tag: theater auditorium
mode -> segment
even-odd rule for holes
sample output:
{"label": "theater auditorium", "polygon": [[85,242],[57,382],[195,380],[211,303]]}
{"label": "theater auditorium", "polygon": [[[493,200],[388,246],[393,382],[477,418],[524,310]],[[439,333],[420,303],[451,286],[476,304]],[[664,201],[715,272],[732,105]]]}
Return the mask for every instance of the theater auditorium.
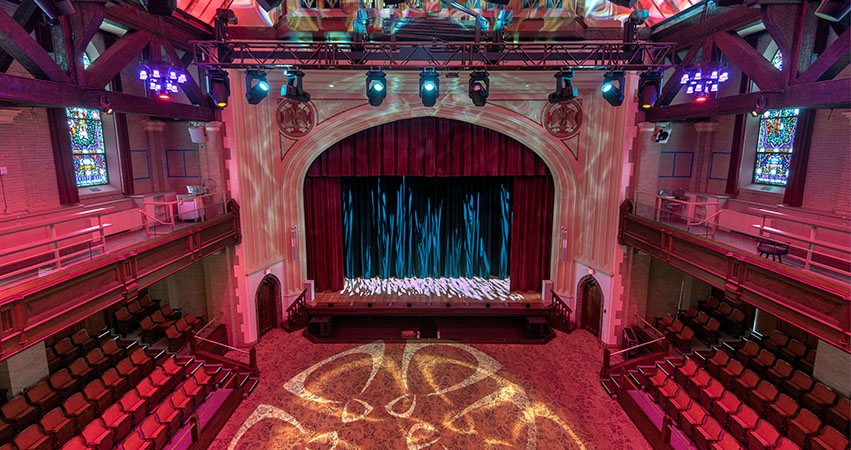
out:
{"label": "theater auditorium", "polygon": [[851,13],[851,0],[0,0],[0,450],[536,450],[801,450],[851,450]]}

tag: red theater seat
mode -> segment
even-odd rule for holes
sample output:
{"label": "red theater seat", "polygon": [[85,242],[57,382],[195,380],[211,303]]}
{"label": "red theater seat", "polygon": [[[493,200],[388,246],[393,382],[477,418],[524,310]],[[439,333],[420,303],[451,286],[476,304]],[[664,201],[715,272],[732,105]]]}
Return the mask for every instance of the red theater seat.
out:
{"label": "red theater seat", "polygon": [[65,364],[62,358],[56,354],[52,347],[47,347],[45,348],[48,364],[48,372],[52,373],[62,368]]}
{"label": "red theater seat", "polygon": [[768,339],[763,342],[763,347],[775,354],[778,354],[781,349],[786,347],[790,340],[790,337],[778,330],[774,330]]}
{"label": "red theater seat", "polygon": [[685,434],[693,439],[694,428],[700,425],[705,421],[707,416],[705,411],[694,401],[687,410],[683,411],[680,417],[679,425]]}
{"label": "red theater seat", "polygon": [[89,366],[83,358],[78,358],[69,365],[69,371],[72,377],[78,380],[84,386],[96,378],[96,374],[93,369]]}
{"label": "red theater seat", "polygon": [[72,342],[81,349],[81,354],[84,354],[96,347],[97,343],[95,339],[91,337],[86,329],[80,329],[71,336]]}
{"label": "red theater seat", "polygon": [[782,391],[796,400],[800,402],[803,398],[804,394],[811,391],[814,385],[814,381],[810,376],[799,370],[793,373],[790,379],[783,382]]}
{"label": "red theater seat", "polygon": [[169,320],[164,316],[160,310],[156,310],[150,317],[151,319],[162,331],[174,324],[175,320]]}
{"label": "red theater seat", "polygon": [[707,324],[710,319],[709,315],[708,314],[704,312],[700,312],[695,318],[692,322],[693,326],[697,327],[701,327],[706,324]]}
{"label": "red theater seat", "polygon": [[192,398],[188,396],[180,389],[177,389],[168,397],[174,409],[180,411],[183,418],[188,418],[193,413],[194,407],[194,402]]}
{"label": "red theater seat", "polygon": [[782,348],[779,353],[780,357],[793,364],[799,359],[804,357],[807,354],[808,348],[805,344],[795,339],[791,339],[786,347]]}
{"label": "red theater seat", "polygon": [[173,377],[176,382],[182,381],[185,378],[186,370],[185,366],[177,363],[174,357],[170,357],[165,360],[161,366],[167,375]]}
{"label": "red theater seat", "polygon": [[67,418],[75,420],[76,429],[80,430],[90,423],[95,418],[95,408],[88,402],[87,402],[81,393],[77,393],[69,397],[64,403],[62,407]]}
{"label": "red theater seat", "polygon": [[80,385],[78,381],[70,375],[67,369],[62,369],[51,375],[48,381],[50,387],[59,395],[62,400],[65,400],[78,390]]}
{"label": "red theater seat", "polygon": [[722,325],[725,329],[731,332],[736,333],[740,332],[742,324],[743,324],[746,318],[746,314],[742,310],[735,308],[730,315],[721,319]]}
{"label": "red theater seat", "polygon": [[703,389],[699,392],[699,401],[706,409],[711,409],[713,404],[719,400],[725,392],[727,392],[723,385],[717,379],[711,379],[710,383]]}
{"label": "red theater seat", "polygon": [[101,375],[101,380],[106,387],[112,391],[114,398],[119,398],[126,393],[129,388],[129,384],[125,378],[121,377],[115,368],[110,368]]}
{"label": "red theater seat", "polygon": [[700,369],[696,374],[687,381],[689,394],[695,398],[699,397],[700,391],[707,387],[712,379],[712,378],[704,369]]}
{"label": "red theater seat", "polygon": [[205,396],[214,390],[214,381],[213,376],[207,373],[204,366],[202,366],[192,374],[198,384],[198,385],[203,387]]}
{"label": "red theater seat", "polygon": [[711,318],[708,323],[700,328],[700,333],[702,337],[706,342],[714,344],[718,342],[719,333],[721,326],[720,322],[714,318]]}
{"label": "red theater seat", "polygon": [[15,446],[20,450],[51,450],[53,447],[53,443],[51,439],[43,433],[38,424],[33,424],[21,432],[15,437],[14,442]]}
{"label": "red theater seat", "polygon": [[129,414],[125,413],[121,408],[120,403],[115,403],[106,409],[101,416],[104,423],[105,427],[113,431],[115,440],[121,440],[130,432],[132,424],[132,420]]}
{"label": "red theater seat", "polygon": [[751,359],[749,366],[751,368],[756,372],[761,375],[765,375],[769,369],[774,365],[776,358],[774,354],[768,350],[764,349],[759,352],[756,358]]}
{"label": "red theater seat", "polygon": [[168,431],[166,426],[159,423],[153,415],[147,417],[142,423],[139,430],[145,440],[151,442],[156,450],[162,449],[166,444],[168,437]]}
{"label": "red theater seat", "polygon": [[112,365],[112,360],[103,353],[100,348],[94,348],[86,354],[85,358],[87,363],[91,367],[99,374],[101,373]]}
{"label": "red theater seat", "polygon": [[0,420],[0,443],[4,443],[11,442],[14,435],[14,431],[13,426],[8,423],[4,420]]}
{"label": "red theater seat", "polygon": [[716,349],[712,357],[707,360],[704,368],[709,374],[715,378],[719,378],[719,376],[721,369],[727,366],[730,361],[730,357],[728,353],[720,349]]}
{"label": "red theater seat", "polygon": [[26,391],[25,395],[29,403],[37,408],[40,414],[44,414],[60,405],[61,399],[50,387],[46,381],[41,383],[37,384]]}
{"label": "red theater seat", "polygon": [[797,417],[787,421],[786,435],[796,444],[805,448],[810,437],[818,433],[822,426],[821,420],[817,417],[808,409],[803,408],[799,410]]}
{"label": "red theater seat", "polygon": [[115,368],[119,375],[127,380],[129,385],[136,385],[142,378],[141,368],[133,364],[129,357],[119,361]]}
{"label": "red theater seat", "polygon": [[83,390],[84,395],[89,402],[94,405],[98,414],[102,414],[108,406],[112,404],[114,400],[112,392],[104,386],[100,379],[96,379],[87,385]]}
{"label": "red theater seat", "polygon": [[41,418],[40,423],[45,434],[51,437],[56,448],[60,447],[70,440],[76,433],[75,422],[65,416],[61,408],[55,408],[47,413]]}
{"label": "red theater seat", "polygon": [[780,394],[774,403],[769,406],[765,411],[765,418],[774,426],[779,430],[784,430],[786,426],[786,422],[795,416],[799,408],[799,406],[797,402],[786,394]]}
{"label": "red theater seat", "polygon": [[775,450],[801,450],[801,448],[794,443],[789,439],[785,437],[782,437],[775,448]]}
{"label": "red theater seat", "polygon": [[779,392],[772,384],[765,380],[762,380],[754,390],[750,391],[748,398],[749,405],[761,415],[764,414],[766,407],[775,401],[779,393]]}
{"label": "red theater seat", "polygon": [[691,404],[692,400],[687,391],[681,388],[674,397],[670,398],[666,406],[666,411],[671,417],[675,418],[679,417],[680,413],[688,408]]}
{"label": "red theater seat", "polygon": [[732,434],[724,432],[721,437],[720,440],[712,444],[711,449],[714,450],[738,450],[744,448],[735,438]]}
{"label": "red theater seat", "polygon": [[736,358],[741,362],[746,365],[751,359],[756,357],[760,350],[760,346],[755,341],[749,340],[745,340],[744,346],[736,351]]}
{"label": "red theater seat", "polygon": [[150,373],[149,377],[154,385],[159,388],[164,392],[168,392],[172,390],[174,385],[175,381],[172,377],[165,373],[165,371],[161,367],[157,367]]}
{"label": "red theater seat", "polygon": [[733,310],[733,306],[725,301],[721,303],[714,313],[714,316],[719,319],[730,315]]}
{"label": "red theater seat", "polygon": [[[657,368],[653,374],[647,377],[645,385],[646,389],[649,394],[655,398],[657,396],[659,387],[665,384],[669,377],[665,372]],[[190,379],[194,379],[192,376]]]}
{"label": "red theater seat", "polygon": [[199,407],[203,402],[205,397],[204,394],[204,388],[198,385],[194,378],[195,377],[189,377],[182,385],[180,389],[189,397],[193,399],[193,408]]}
{"label": "red theater seat", "polygon": [[144,317],[139,323],[141,330],[141,336],[143,342],[152,342],[158,338],[160,331],[159,325],[153,322],[153,320],[149,317]]}
{"label": "red theater seat", "polygon": [[120,444],[119,448],[122,450],[152,450],[155,448],[151,442],[147,441],[137,432],[134,432],[129,434],[125,440]]}
{"label": "red theater seat", "polygon": [[81,356],[82,354],[81,350],[72,342],[70,337],[67,337],[56,342],[53,347],[56,354],[64,360],[66,364]]}
{"label": "red theater seat", "polygon": [[146,408],[150,411],[158,404],[161,398],[161,393],[159,388],[153,385],[150,379],[146,377],[138,383],[135,389],[140,397],[146,401]]}
{"label": "red theater seat", "polygon": [[774,448],[780,438],[780,434],[771,424],[764,420],[760,420],[757,424],[756,428],[750,431],[747,439],[748,449],[751,450],[765,450]]}
{"label": "red theater seat", "polygon": [[140,424],[147,414],[148,409],[147,406],[147,401],[138,395],[138,393],[135,389],[131,389],[123,396],[122,396],[118,403],[122,411],[128,414],[133,424],[136,425]]}
{"label": "red theater seat", "polygon": [[804,394],[802,401],[802,406],[811,410],[818,415],[821,416],[825,415],[826,411],[837,401],[838,397],[836,393],[829,387],[821,383],[816,383],[812,391]]}
{"label": "red theater seat", "polygon": [[145,353],[143,349],[136,349],[130,356],[131,361],[135,366],[139,367],[143,377],[151,373],[154,367],[154,362],[152,358]]}
{"label": "red theater seat", "polygon": [[147,310],[152,311],[159,308],[159,300],[153,300],[150,296],[146,294],[138,299],[141,306]]}
{"label": "red theater seat", "polygon": [[145,314],[145,310],[141,305],[138,299],[135,299],[127,304],[127,308],[130,313],[134,316],[138,318]]}
{"label": "red theater seat", "polygon": [[168,434],[174,434],[180,426],[182,417],[180,411],[173,408],[170,402],[166,401],[160,404],[155,413],[158,422],[168,427]]}
{"label": "red theater seat", "polygon": [[165,329],[165,334],[168,341],[168,350],[171,352],[177,352],[184,347],[186,337],[173,325]]}
{"label": "red theater seat", "polygon": [[15,397],[0,408],[0,412],[2,412],[3,418],[7,423],[11,424],[16,432],[20,432],[37,422],[39,415],[38,411],[32,406],[28,404],[24,396]]}
{"label": "red theater seat", "polygon": [[725,367],[719,369],[719,379],[729,391],[732,389],[733,381],[734,380],[742,375],[745,369],[741,362],[735,359],[731,359]]}
{"label": "red theater seat", "polygon": [[66,443],[60,450],[89,450],[89,448],[86,444],[81,436],[76,436]]}
{"label": "red theater seat", "polygon": [[737,413],[742,406],[742,403],[734,393],[730,391],[725,391],[721,398],[714,404],[712,409],[713,415],[718,421],[728,427],[730,426],[729,417]]}
{"label": "red theater seat", "polygon": [[672,378],[668,378],[665,383],[657,389],[657,394],[656,398],[657,402],[661,405],[666,405],[670,399],[674,397],[680,389],[677,384]]}
{"label": "red theater seat", "polygon": [[780,359],[777,359],[773,367],[768,370],[765,375],[766,379],[776,386],[780,387],[787,379],[791,378],[794,369],[792,365],[787,362]]}
{"label": "red theater seat", "polygon": [[81,435],[88,447],[94,450],[109,450],[112,448],[114,440],[114,432],[106,427],[102,419],[98,418],[89,424],[82,430]]}
{"label": "red theater seat", "polygon": [[849,441],[848,437],[843,435],[841,432],[830,426],[825,426],[820,434],[811,438],[810,443],[810,450],[845,450],[849,448]]}
{"label": "red theater seat", "polygon": [[720,306],[721,302],[716,298],[711,296],[705,301],[699,301],[698,304],[700,310],[705,311],[710,313],[716,311]]}
{"label": "red theater seat", "polygon": [[136,322],[133,316],[126,307],[122,307],[117,311],[115,312],[115,316],[117,327],[118,333],[124,335],[129,334],[132,330],[136,328]]}
{"label": "red theater seat", "polygon": [[749,369],[746,369],[741,376],[732,381],[732,391],[741,399],[747,399],[751,390],[755,389],[760,380],[759,375]]}
{"label": "red theater seat", "polygon": [[674,373],[675,378],[681,385],[685,385],[688,379],[695,375],[700,367],[693,359],[687,357],[684,361],[683,365],[677,367]]}
{"label": "red theater seat", "polygon": [[190,313],[184,317],[187,323],[196,331],[200,330],[203,324],[203,321],[199,318],[197,318],[194,314]]}
{"label": "red theater seat", "polygon": [[723,429],[717,421],[711,417],[707,417],[704,423],[696,427],[694,434],[694,441],[698,449],[704,450],[709,448],[711,444],[719,440],[720,440]]}
{"label": "red theater seat", "polygon": [[728,418],[728,428],[738,440],[744,442],[749,431],[755,428],[759,419],[759,415],[752,409],[746,405],[742,405],[738,412]]}
{"label": "red theater seat", "polygon": [[164,305],[160,310],[161,314],[168,320],[171,320],[175,321],[179,319],[181,315],[181,313],[172,309],[170,305]]}
{"label": "red theater seat", "polygon": [[841,397],[836,404],[828,410],[826,422],[837,429],[844,432],[846,435],[849,434],[849,425],[851,422],[851,403],[847,397]]}

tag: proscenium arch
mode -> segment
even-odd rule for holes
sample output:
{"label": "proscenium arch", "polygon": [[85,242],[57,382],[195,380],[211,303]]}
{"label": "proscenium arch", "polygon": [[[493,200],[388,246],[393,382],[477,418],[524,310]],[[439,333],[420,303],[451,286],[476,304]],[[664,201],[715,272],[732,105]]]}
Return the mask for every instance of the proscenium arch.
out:
{"label": "proscenium arch", "polygon": [[[316,125],[310,134],[293,144],[276,167],[276,179],[283,192],[278,206],[283,218],[281,244],[287,254],[290,244],[290,231],[294,225],[297,231],[298,261],[285,258],[285,295],[292,295],[301,291],[301,285],[306,276],[305,215],[303,192],[307,170],[315,159],[332,145],[353,134],[381,124],[420,117],[438,117],[472,123],[498,132],[516,140],[537,154],[549,168],[554,184],[554,200],[550,276],[559,292],[572,291],[573,244],[569,239],[567,246],[567,257],[561,261],[561,226],[567,227],[569,236],[573,235],[573,225],[577,200],[581,196],[577,162],[563,142],[552,136],[536,122],[513,111],[490,104],[480,108],[470,105],[468,99],[463,103],[454,103],[447,97],[443,102],[432,108],[405,101],[384,104],[379,109],[365,104],[338,114]],[[297,205],[294,212],[291,205]]]}

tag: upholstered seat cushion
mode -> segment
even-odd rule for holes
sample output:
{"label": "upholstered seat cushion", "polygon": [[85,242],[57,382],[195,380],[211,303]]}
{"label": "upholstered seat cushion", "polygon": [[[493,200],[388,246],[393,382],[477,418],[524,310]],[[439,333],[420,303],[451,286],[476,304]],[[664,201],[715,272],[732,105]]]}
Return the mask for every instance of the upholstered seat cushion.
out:
{"label": "upholstered seat cushion", "polygon": [[810,436],[818,433],[822,426],[822,421],[808,409],[801,408],[795,418],[787,421],[786,434],[794,443],[804,448]]}
{"label": "upholstered seat cushion", "polygon": [[803,406],[811,410],[818,415],[822,415],[826,413],[827,409],[837,401],[838,396],[832,389],[821,383],[815,383],[813,390],[803,395],[802,404]]}
{"label": "upholstered seat cushion", "polygon": [[785,429],[786,421],[794,417],[799,408],[798,403],[792,398],[785,394],[780,394],[777,398],[775,402],[770,405],[765,411],[765,418],[776,428],[781,430]]}
{"label": "upholstered seat cushion", "polygon": [[102,419],[98,418],[89,424],[82,430],[81,434],[87,446],[94,450],[108,450],[112,449],[114,440],[114,432],[106,427]]}
{"label": "upholstered seat cushion", "polygon": [[25,392],[26,398],[31,405],[36,406],[40,414],[44,414],[60,405],[61,399],[50,387],[46,381],[35,385]]}
{"label": "upholstered seat cushion", "polygon": [[739,450],[743,448],[742,444],[739,443],[731,433],[724,432],[718,441],[713,443],[710,448],[713,450]]}
{"label": "upholstered seat cushion", "polygon": [[810,441],[810,450],[845,450],[849,448],[849,438],[831,426],[825,426],[821,433],[816,436],[813,436]]}
{"label": "upholstered seat cushion", "polygon": [[742,375],[745,369],[742,363],[735,359],[731,359],[726,366],[719,369],[718,378],[727,389],[731,391],[733,380]]}
{"label": "upholstered seat cushion", "polygon": [[136,389],[131,389],[116,403],[120,406],[121,410],[129,415],[133,424],[137,425],[141,423],[147,413],[147,401],[139,395]]}
{"label": "upholstered seat cushion", "polygon": [[705,369],[712,377],[718,378],[721,368],[727,366],[730,361],[730,357],[728,353],[720,349],[717,349],[712,357],[706,361]]}
{"label": "upholstered seat cushion", "polygon": [[722,427],[716,420],[711,417],[707,417],[703,424],[697,426],[694,433],[694,440],[698,448],[703,449],[707,449],[713,443],[719,440],[723,431]]}
{"label": "upholstered seat cushion", "polygon": [[15,437],[14,442],[16,447],[20,450],[51,450],[53,447],[53,443],[50,437],[46,436],[42,431],[39,425],[33,424],[22,431]]}
{"label": "upholstered seat cushion", "polygon": [[718,421],[726,426],[729,426],[728,418],[738,412],[742,405],[742,403],[734,393],[730,391],[725,391],[724,393],[718,401],[714,403],[712,409],[713,415]]}
{"label": "upholstered seat cushion", "polygon": [[747,441],[749,449],[762,450],[772,449],[780,438],[780,434],[771,424],[764,420],[760,420],[757,424],[756,428],[749,432]]}
{"label": "upholstered seat cushion", "polygon": [[679,424],[681,428],[688,436],[693,438],[694,427],[702,424],[707,416],[705,410],[696,403],[698,402],[693,402],[689,407],[689,408],[683,411],[680,416]]}
{"label": "upholstered seat cushion", "polygon": [[157,420],[155,416],[151,415],[146,418],[142,423],[139,430],[145,440],[151,442],[156,449],[162,449],[168,439],[167,426],[160,424]]}
{"label": "upholstered seat cushion", "polygon": [[800,402],[803,398],[804,394],[812,390],[814,385],[814,380],[809,375],[799,370],[793,373],[790,379],[784,381],[782,391],[790,396]]}
{"label": "upholstered seat cushion", "polygon": [[37,410],[27,402],[24,396],[15,397],[0,408],[4,420],[12,425],[16,432],[20,432],[37,422],[39,414]]}
{"label": "upholstered seat cushion", "polygon": [[137,432],[133,432],[128,435],[121,443],[119,447],[122,450],[152,450],[155,448],[151,442],[147,441]]}
{"label": "upholstered seat cushion", "polygon": [[759,419],[759,415],[754,410],[744,404],[738,412],[730,416],[728,420],[728,427],[729,429],[739,441],[745,441],[749,430],[754,429]]}
{"label": "upholstered seat cushion", "polygon": [[51,375],[48,382],[51,387],[62,399],[66,399],[79,389],[80,384],[76,379],[72,377],[67,369],[62,369]]}
{"label": "upholstered seat cushion", "polygon": [[129,384],[125,378],[120,375],[115,368],[111,368],[102,374],[101,380],[106,388],[110,389],[113,393],[114,398],[120,398],[129,389]]}
{"label": "upholstered seat cushion", "polygon": [[101,416],[104,423],[105,427],[113,431],[115,440],[122,440],[129,432],[131,430],[132,422],[130,415],[121,410],[121,407],[119,403],[115,403],[107,408]]}
{"label": "upholstered seat cushion", "polygon": [[41,418],[40,423],[45,433],[52,438],[56,447],[60,447],[72,438],[76,434],[74,421],[66,417],[61,408],[54,408]]}
{"label": "upholstered seat cushion", "polygon": [[113,396],[112,391],[106,388],[100,379],[96,379],[87,385],[84,389],[83,393],[87,400],[95,406],[96,411],[101,415],[109,405],[113,403]]}
{"label": "upholstered seat cushion", "polygon": [[754,390],[750,391],[748,400],[751,407],[760,414],[763,414],[767,406],[774,402],[777,397],[779,392],[772,384],[765,380],[762,380]]}
{"label": "upholstered seat cushion", "polygon": [[67,417],[75,420],[78,429],[81,429],[90,423],[95,418],[95,411],[94,406],[87,402],[81,393],[76,393],[70,397],[63,403],[62,407]]}

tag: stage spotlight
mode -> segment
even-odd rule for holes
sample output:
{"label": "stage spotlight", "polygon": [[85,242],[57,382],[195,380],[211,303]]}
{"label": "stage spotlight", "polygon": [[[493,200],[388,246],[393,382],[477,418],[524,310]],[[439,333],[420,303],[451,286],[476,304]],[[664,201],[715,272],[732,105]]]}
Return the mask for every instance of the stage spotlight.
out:
{"label": "stage spotlight", "polygon": [[616,72],[609,72],[604,75],[605,80],[601,88],[602,95],[609,104],[613,106],[620,106],[624,99],[624,93],[623,91],[625,74],[621,71]]}
{"label": "stage spotlight", "polygon": [[261,102],[267,96],[269,89],[269,85],[266,79],[266,72],[258,70],[248,69],[245,74],[246,92],[245,96],[249,104],[255,105]]}
{"label": "stage spotlight", "polygon": [[822,0],[815,12],[816,16],[822,19],[833,22],[838,22],[844,18],[848,14],[851,9],[851,0]]}
{"label": "stage spotlight", "polygon": [[36,5],[51,19],[57,19],[57,18],[73,14],[75,11],[70,1],[71,0],[35,0]]}
{"label": "stage spotlight", "polygon": [[147,12],[153,15],[167,16],[171,16],[177,7],[177,0],[141,0],[141,5],[145,8]]}
{"label": "stage spotlight", "polygon": [[386,96],[386,74],[380,70],[375,71],[371,70],[366,73],[366,93],[370,105],[375,106],[380,106]]}
{"label": "stage spotlight", "polygon": [[475,71],[470,74],[469,86],[469,90],[468,94],[475,106],[483,106],[486,104],[489,93],[489,75],[487,71]]}
{"label": "stage spotlight", "polygon": [[209,69],[207,72],[207,86],[208,92],[212,99],[215,106],[222,108],[227,106],[230,93],[229,78],[227,72],[221,69]]}
{"label": "stage spotlight", "polygon": [[285,98],[304,103],[310,101],[310,94],[303,89],[303,82],[304,72],[298,69],[290,69],[284,71],[284,75],[286,75],[287,79],[286,85],[282,86],[281,95]]}
{"label": "stage spotlight", "polygon": [[278,7],[284,0],[256,0],[258,5],[262,8],[267,12],[268,12]]}
{"label": "stage spotlight", "polygon": [[641,74],[638,85],[638,94],[639,108],[644,111],[651,109],[661,92],[661,86],[662,76],[661,72],[648,71]]}
{"label": "stage spotlight", "polygon": [[548,96],[549,103],[554,104],[570,100],[578,96],[577,88],[572,85],[572,77],[575,73],[572,71],[559,71],[554,76],[556,80],[556,84],[555,91]]}
{"label": "stage spotlight", "polygon": [[422,100],[423,105],[430,107],[434,106],[439,95],[439,74],[435,72],[433,68],[427,68],[420,73],[419,88],[419,94]]}

